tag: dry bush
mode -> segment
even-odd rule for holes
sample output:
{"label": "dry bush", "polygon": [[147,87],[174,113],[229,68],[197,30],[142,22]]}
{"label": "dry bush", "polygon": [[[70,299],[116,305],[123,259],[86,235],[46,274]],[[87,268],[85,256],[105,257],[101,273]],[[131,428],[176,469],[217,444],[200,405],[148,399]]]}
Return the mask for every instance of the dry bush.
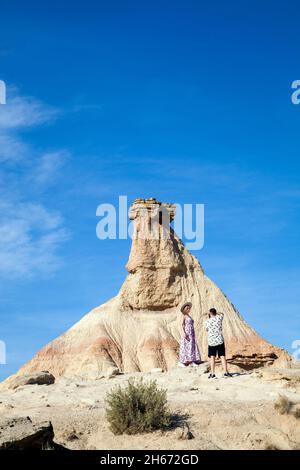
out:
{"label": "dry bush", "polygon": [[280,450],[276,445],[270,442],[271,443],[266,443],[265,448],[265,450]]}
{"label": "dry bush", "polygon": [[298,407],[294,410],[293,414],[296,419],[300,419],[300,407]]}
{"label": "dry bush", "polygon": [[153,431],[159,429],[164,429],[171,425],[171,416],[167,404],[166,390],[158,389],[156,381],[145,383],[142,379],[139,381],[129,380],[125,388],[118,387],[109,393],[106,398],[106,416],[109,423],[110,429],[114,434],[134,434]]}
{"label": "dry bush", "polygon": [[278,399],[274,404],[274,408],[282,415],[285,414],[289,414],[290,410],[291,410],[292,404],[288,398],[287,397],[282,395]]}

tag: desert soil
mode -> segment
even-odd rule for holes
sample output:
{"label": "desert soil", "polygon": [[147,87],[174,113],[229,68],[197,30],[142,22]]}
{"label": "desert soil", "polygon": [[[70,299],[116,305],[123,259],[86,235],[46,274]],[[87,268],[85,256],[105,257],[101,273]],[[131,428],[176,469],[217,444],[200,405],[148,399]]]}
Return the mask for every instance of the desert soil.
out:
{"label": "desert soil", "polygon": [[[300,369],[288,370],[260,369],[256,372],[245,372],[230,378],[224,378],[219,370],[217,379],[209,380],[206,372],[207,366],[203,364],[197,368],[176,368],[167,372],[135,373],[88,381],[79,377],[57,379],[53,385],[26,385],[13,390],[0,390],[0,420],[22,416],[29,416],[32,421],[48,420],[52,422],[55,433],[55,441],[71,449],[183,449],[187,450],[204,449],[300,449],[300,419],[293,413],[281,414],[273,407],[279,396],[285,396],[291,401],[293,410],[300,408]],[[116,436],[111,433],[105,417],[105,395],[116,385],[124,386],[130,377],[143,378],[147,380],[157,380],[158,385],[167,389],[170,408],[173,413],[184,416],[194,437],[189,440],[179,439],[179,428],[175,427],[165,432],[160,431],[148,434],[132,436],[125,435]]]}

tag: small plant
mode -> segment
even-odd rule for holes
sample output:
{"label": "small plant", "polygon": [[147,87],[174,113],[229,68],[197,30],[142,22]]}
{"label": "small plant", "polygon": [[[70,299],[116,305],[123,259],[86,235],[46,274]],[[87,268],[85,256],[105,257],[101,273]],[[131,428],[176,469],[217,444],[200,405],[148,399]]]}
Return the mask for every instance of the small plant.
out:
{"label": "small plant", "polygon": [[300,419],[300,407],[298,407],[294,410],[294,414],[293,412],[295,418],[298,419]]}
{"label": "small plant", "polygon": [[168,408],[167,401],[166,391],[157,387],[156,381],[145,383],[142,379],[139,381],[129,380],[125,388],[118,387],[110,392],[106,398],[106,416],[110,426],[110,430],[117,435],[124,434],[134,434],[153,431],[159,429],[164,429],[171,425],[171,416]]}
{"label": "small plant", "polygon": [[274,405],[275,410],[277,410],[281,415],[285,414],[289,414],[290,410],[291,410],[292,404],[286,396],[280,396]]}
{"label": "small plant", "polygon": [[269,442],[265,444],[265,450],[280,450],[279,447],[278,447],[274,444],[270,442]]}

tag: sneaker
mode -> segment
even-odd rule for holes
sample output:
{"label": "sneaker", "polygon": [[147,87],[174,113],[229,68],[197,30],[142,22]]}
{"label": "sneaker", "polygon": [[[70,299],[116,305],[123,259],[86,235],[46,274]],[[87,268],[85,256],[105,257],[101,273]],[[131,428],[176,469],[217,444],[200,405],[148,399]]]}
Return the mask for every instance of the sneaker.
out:
{"label": "sneaker", "polygon": [[208,379],[215,378],[216,378],[215,374],[209,374]]}
{"label": "sneaker", "polygon": [[224,377],[232,377],[232,374],[228,372],[226,373],[224,373]]}
{"label": "sneaker", "polygon": [[191,366],[193,367],[197,367],[200,365],[196,363],[192,363]]}
{"label": "sneaker", "polygon": [[183,368],[188,367],[184,364],[179,362],[178,365],[178,366]]}

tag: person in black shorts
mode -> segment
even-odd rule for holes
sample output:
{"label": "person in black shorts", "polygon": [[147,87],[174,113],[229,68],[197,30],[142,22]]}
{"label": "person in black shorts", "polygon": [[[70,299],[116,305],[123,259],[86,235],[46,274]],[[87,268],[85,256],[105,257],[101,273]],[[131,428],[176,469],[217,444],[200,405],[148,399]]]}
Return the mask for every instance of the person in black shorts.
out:
{"label": "person in black shorts", "polygon": [[228,372],[225,350],[225,345],[222,330],[222,326],[224,315],[223,313],[217,313],[216,308],[211,308],[209,312],[209,318],[206,322],[206,328],[208,336],[208,356],[210,359],[211,372],[208,378],[215,378],[215,360],[217,355],[221,360],[225,377],[229,377],[233,376]]}

